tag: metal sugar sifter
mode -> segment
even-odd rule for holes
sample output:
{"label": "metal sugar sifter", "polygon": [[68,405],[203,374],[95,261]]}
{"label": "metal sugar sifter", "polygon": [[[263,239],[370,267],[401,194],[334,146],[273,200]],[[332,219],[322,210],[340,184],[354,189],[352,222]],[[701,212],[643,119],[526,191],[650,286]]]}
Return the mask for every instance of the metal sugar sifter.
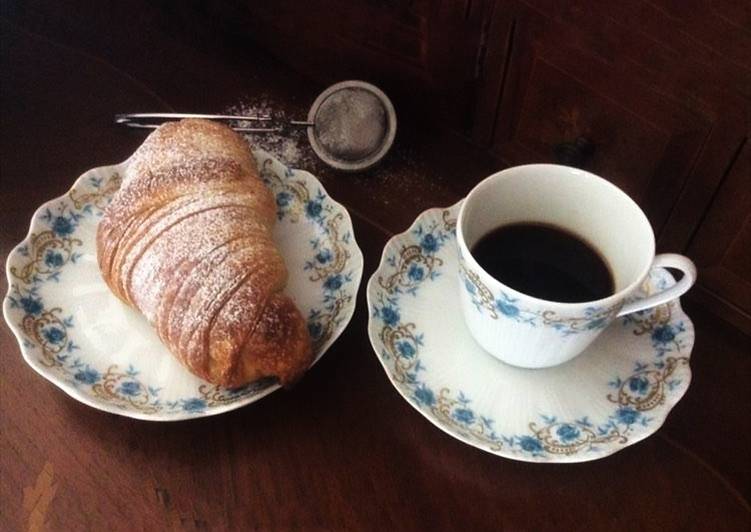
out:
{"label": "metal sugar sifter", "polygon": [[[187,118],[199,118],[224,121],[235,131],[257,133],[281,132],[290,127],[306,127],[310,145],[318,157],[329,166],[344,171],[360,171],[375,165],[387,154],[395,138],[397,122],[394,108],[388,97],[374,85],[361,81],[350,80],[335,84],[323,91],[314,102],[305,121],[290,120],[280,124],[270,115],[239,116],[233,115],[177,113],[149,113],[119,114],[115,116],[115,122],[133,128],[155,129],[161,121]],[[245,126],[246,122],[259,122],[259,126]]]}

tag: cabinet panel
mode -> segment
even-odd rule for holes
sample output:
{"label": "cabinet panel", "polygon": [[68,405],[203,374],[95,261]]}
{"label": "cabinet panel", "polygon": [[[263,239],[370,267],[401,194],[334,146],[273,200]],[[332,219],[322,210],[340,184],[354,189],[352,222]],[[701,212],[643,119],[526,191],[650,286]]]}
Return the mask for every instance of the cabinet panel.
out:
{"label": "cabinet panel", "polygon": [[722,184],[706,216],[689,247],[688,253],[696,262],[699,269],[699,285],[707,290],[723,301],[737,308],[745,317],[747,324],[751,322],[751,142],[747,139],[726,178]]}
{"label": "cabinet panel", "polygon": [[481,28],[491,2],[484,0],[396,0],[385,2],[366,0],[276,0],[272,2],[250,2],[246,0],[218,0],[204,3],[211,22],[242,39],[252,39],[260,43],[278,57],[311,78],[323,84],[349,79],[361,79],[375,83],[387,92],[397,105],[399,114],[421,114],[456,129],[467,129],[472,116],[473,88]]}
{"label": "cabinet panel", "polygon": [[536,58],[521,106],[519,122],[510,140],[497,143],[495,148],[508,158],[520,162],[529,162],[530,157],[556,158],[578,139],[583,138],[591,142],[593,152],[588,161],[585,153],[582,165],[606,177],[623,189],[638,201],[643,200],[653,175],[671,140],[671,133],[624,109],[611,99],[599,95],[543,58]]}
{"label": "cabinet panel", "polygon": [[[497,28],[498,35],[489,35],[487,57],[497,62],[485,65],[478,103],[486,102],[494,91],[499,95],[497,106],[478,111],[474,132],[477,142],[486,142],[493,153],[510,165],[538,162],[560,162],[586,168],[612,181],[629,193],[645,210],[657,233],[661,231],[713,127],[711,118],[694,110],[682,101],[665,94],[653,75],[632,60],[635,50],[622,37],[623,29],[614,21],[604,18],[586,27],[573,22],[588,15],[580,6],[550,16],[541,6],[531,7],[524,2],[500,1],[495,6],[491,28]],[[656,57],[674,55],[655,43],[651,52]],[[486,71],[500,68],[504,74],[493,77]],[[577,145],[586,147],[585,151],[575,149]],[[573,152],[575,157],[560,158]]]}

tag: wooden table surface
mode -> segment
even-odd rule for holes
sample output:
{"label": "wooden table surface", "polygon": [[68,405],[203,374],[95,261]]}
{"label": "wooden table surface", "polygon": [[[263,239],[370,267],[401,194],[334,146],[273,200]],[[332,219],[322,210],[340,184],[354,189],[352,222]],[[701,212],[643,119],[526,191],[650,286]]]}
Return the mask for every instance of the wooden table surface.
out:
{"label": "wooden table surface", "polygon": [[[436,429],[399,396],[387,379],[367,340],[364,288],[350,326],[322,360],[293,390],[277,392],[257,403],[218,417],[175,423],[150,423],[99,412],[75,401],[27,368],[8,328],[0,326],[0,530],[160,530],[164,529],[355,530],[748,530],[751,525],[751,341],[689,300],[684,303],[696,326],[696,345],[692,355],[693,383],[657,434],[604,460],[574,465],[529,464],[503,459],[465,445]],[[205,40],[197,47],[163,32],[133,32],[124,27],[78,35],[59,27],[40,35],[2,18],[2,96],[0,226],[0,252],[3,257],[25,236],[31,215],[42,202],[64,193],[78,175],[90,168],[122,161],[142,142],[143,134],[112,125],[114,112],[169,111],[217,112],[260,93],[285,112],[302,117],[320,88],[246,43],[241,50]],[[339,175],[312,161],[307,168],[319,176],[330,193],[350,209],[365,260],[364,282],[371,275],[388,236],[403,230],[424,208],[451,204],[498,165],[458,137],[421,124],[419,118],[400,111],[400,132],[393,155],[380,169],[361,176]],[[4,275],[0,291],[8,290]]]}

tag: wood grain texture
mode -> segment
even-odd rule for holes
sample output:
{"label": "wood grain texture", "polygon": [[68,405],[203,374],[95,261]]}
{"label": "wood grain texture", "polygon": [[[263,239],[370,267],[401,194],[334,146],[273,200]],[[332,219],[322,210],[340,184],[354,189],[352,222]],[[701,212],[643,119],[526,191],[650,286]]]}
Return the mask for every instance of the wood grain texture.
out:
{"label": "wood grain texture", "polygon": [[[592,155],[579,165],[607,178],[630,194],[647,214],[657,234],[660,251],[686,251],[691,240],[702,221],[741,144],[751,133],[751,38],[747,2],[602,2],[583,0],[562,3],[551,0],[496,0],[492,7],[477,96],[473,140],[489,148],[507,165],[556,160],[557,150],[583,138],[593,145]],[[711,282],[695,293],[724,316],[750,330],[747,312],[743,310],[745,287],[736,275]],[[738,196],[729,196],[734,211],[747,209]],[[717,272],[700,270],[700,278],[716,276]],[[714,223],[712,235],[722,230]]]}
{"label": "wood grain texture", "polygon": [[303,6],[293,0],[281,0],[271,3],[236,0],[222,0],[206,4],[207,18],[242,41],[261,43],[276,56],[316,81],[327,84],[347,78],[370,81],[385,89],[395,101],[397,108],[409,105],[425,115],[437,118],[459,129],[469,128],[472,112],[472,97],[480,29],[489,2],[481,0],[423,0],[378,2],[338,0],[311,0]]}
{"label": "wood grain texture", "polygon": [[[751,376],[750,340],[699,307],[687,309],[697,328],[697,344],[692,357],[694,383],[657,435],[601,461],[570,466],[529,464],[501,459],[462,444],[433,427],[401,399],[389,383],[365,336],[367,315],[362,289],[352,324],[317,366],[292,391],[275,393],[256,404],[215,418],[165,424],[140,422],[96,411],[72,400],[27,368],[7,327],[0,326],[0,530],[27,530],[40,505],[25,500],[47,502],[41,525],[48,530],[238,530],[500,530],[643,530],[747,530],[751,521],[750,396],[745,392]],[[25,31],[20,23],[0,23],[3,86],[0,173],[0,252],[4,257],[25,234],[33,210],[44,201],[64,192],[78,174],[92,167],[124,160],[142,142],[143,135],[113,127],[111,114],[121,111],[154,110],[218,111],[259,90],[271,91],[288,113],[303,111],[321,87],[287,69],[256,48],[226,49],[207,38],[190,44],[156,28],[127,39],[133,20],[115,10],[107,30],[78,30],[73,15],[35,26],[65,46]],[[497,164],[456,137],[409,121],[405,113],[403,134],[386,166],[366,175],[344,176],[313,166],[329,191],[353,213],[356,236],[365,256],[365,279],[372,273],[388,235],[404,229],[423,208],[450,204]],[[28,117],[45,112],[55,119],[41,128]],[[8,289],[3,276],[0,291]]]}
{"label": "wood grain texture", "polygon": [[737,307],[737,313],[744,317],[746,323],[751,323],[751,208],[751,142],[747,139],[740,147],[734,160],[695,236],[688,247],[688,251],[695,260],[702,274],[698,282],[717,298],[723,300]]}
{"label": "wood grain texture", "polygon": [[[658,233],[662,229],[673,205],[690,175],[693,162],[713,126],[689,105],[665,96],[655,73],[650,73],[634,49],[645,41],[635,42],[621,22],[605,16],[606,10],[596,3],[578,2],[562,5],[546,2],[498,1],[496,17],[509,18],[514,32],[507,47],[509,56],[496,58],[497,64],[486,64],[484,70],[504,70],[504,86],[499,95],[491,148],[505,163],[516,164],[544,161],[555,162],[555,146],[584,137],[595,145],[595,151],[585,168],[606,177],[628,192],[644,209]],[[649,56],[665,54],[660,48],[652,48]]]}

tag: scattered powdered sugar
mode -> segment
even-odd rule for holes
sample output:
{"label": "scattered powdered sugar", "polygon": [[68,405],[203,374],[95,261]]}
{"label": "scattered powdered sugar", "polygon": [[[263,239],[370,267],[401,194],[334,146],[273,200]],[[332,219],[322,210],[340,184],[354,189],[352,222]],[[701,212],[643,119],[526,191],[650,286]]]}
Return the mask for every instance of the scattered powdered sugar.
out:
{"label": "scattered powdered sugar", "polygon": [[265,97],[261,97],[239,103],[226,109],[225,114],[247,116],[272,116],[274,120],[270,122],[239,121],[238,124],[244,127],[260,127],[284,125],[284,130],[277,132],[242,133],[251,146],[263,149],[279,159],[288,166],[296,168],[304,168],[309,167],[315,162],[316,158],[309,144],[307,136],[307,127],[286,126],[291,119],[304,120],[307,116],[284,116],[275,107],[273,101]]}

